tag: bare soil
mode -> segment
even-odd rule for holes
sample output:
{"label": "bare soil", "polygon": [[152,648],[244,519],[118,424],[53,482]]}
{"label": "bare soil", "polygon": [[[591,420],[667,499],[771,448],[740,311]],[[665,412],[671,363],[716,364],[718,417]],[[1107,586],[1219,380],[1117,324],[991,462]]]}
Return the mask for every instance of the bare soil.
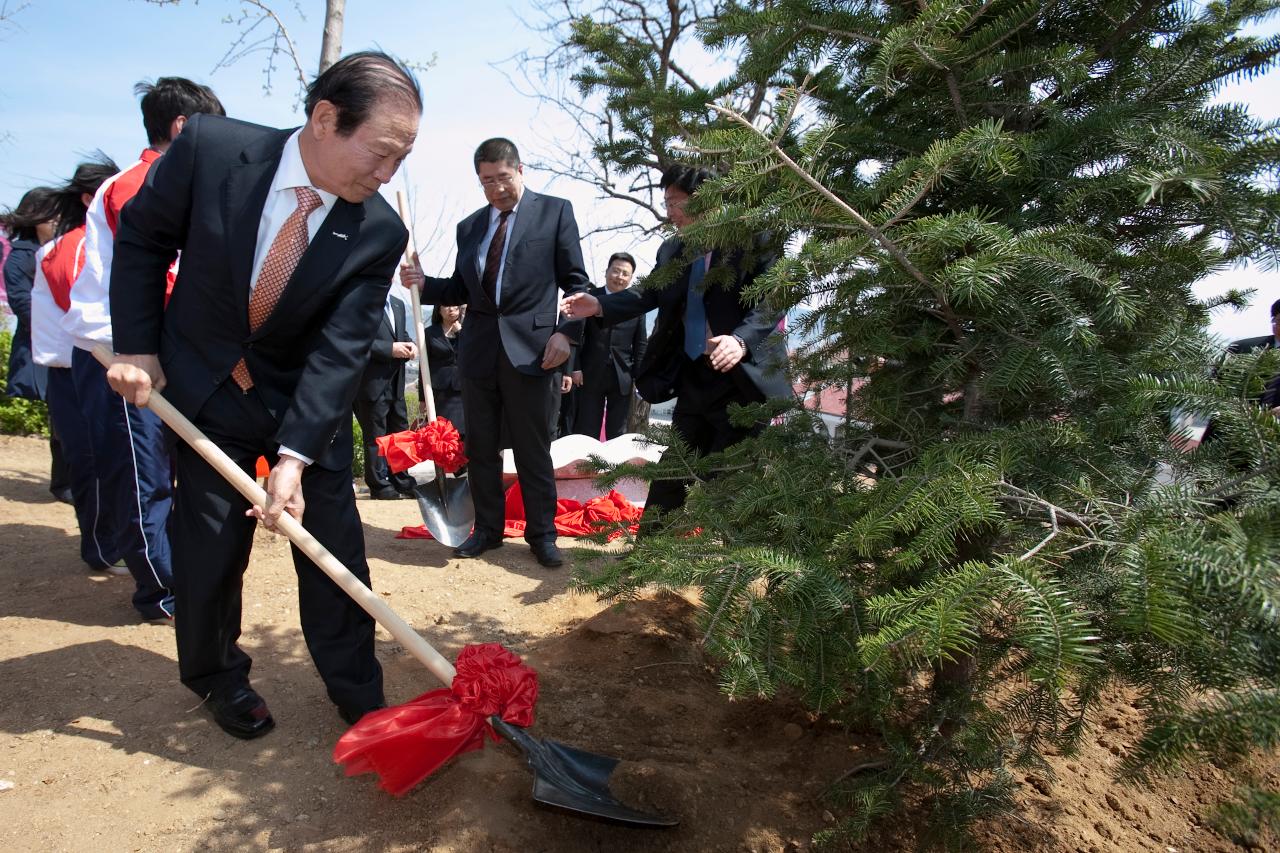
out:
{"label": "bare soil", "polygon": [[[375,588],[450,659],[468,642],[501,642],[540,671],[541,689],[535,733],[624,759],[614,777],[615,792],[632,804],[677,814],[681,826],[661,831],[619,828],[540,809],[530,799],[531,778],[517,752],[503,744],[465,755],[399,800],[380,791],[371,776],[346,778],[329,754],[345,727],[327,700],[303,644],[296,611],[296,587],[286,542],[260,531],[246,580],[243,646],[254,656],[253,683],[270,703],[278,728],[263,739],[243,743],[224,735],[177,680],[172,628],[139,623],[129,603],[132,579],[91,573],[78,560],[73,513],[46,493],[47,444],[35,439],[0,437],[0,849],[17,851],[230,850],[400,851],[790,851],[811,849],[811,835],[836,819],[820,793],[847,769],[874,756],[874,744],[822,722],[792,702],[730,702],[717,691],[715,670],[701,656],[690,602],[668,595],[613,608],[567,590],[568,572],[542,570],[518,540],[480,560],[459,561],[433,541],[393,539],[402,526],[419,522],[413,502],[360,501]],[[1117,693],[1078,756],[1052,760],[1057,780],[1029,777],[1017,816],[980,830],[985,848],[997,851],[1225,851],[1239,849],[1207,826],[1213,804],[1232,795],[1236,780],[1211,766],[1143,790],[1114,783],[1112,770],[1137,736],[1137,711]],[[379,652],[393,705],[439,685],[381,630]],[[910,849],[917,831],[907,820],[867,849]],[[1272,787],[1280,783],[1274,757],[1250,769]]]}

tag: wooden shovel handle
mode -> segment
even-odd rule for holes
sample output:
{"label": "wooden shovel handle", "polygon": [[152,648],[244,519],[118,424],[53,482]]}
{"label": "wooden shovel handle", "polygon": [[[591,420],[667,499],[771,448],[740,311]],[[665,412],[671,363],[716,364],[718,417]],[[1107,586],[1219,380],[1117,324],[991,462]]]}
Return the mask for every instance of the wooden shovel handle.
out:
{"label": "wooden shovel handle", "polygon": [[[418,350],[419,374],[423,390],[423,398],[422,403],[425,409],[427,423],[435,422],[437,416],[429,365],[429,361],[422,319],[420,295],[417,288],[407,288],[410,292],[415,335]],[[416,250],[406,209],[405,200],[402,192],[397,189],[396,196],[400,217],[410,232],[410,239],[406,246],[405,259],[412,264]]]}
{"label": "wooden shovel handle", "polygon": [[[278,529],[366,612],[381,625],[411,654],[447,686],[451,686],[456,671],[452,664],[438,652],[380,598],[356,577],[294,518],[283,512],[278,520]],[[152,389],[147,407],[198,453],[229,483],[251,503],[265,510],[270,500],[264,489],[157,391]],[[113,355],[104,345],[98,345],[92,354],[106,367],[110,366]]]}

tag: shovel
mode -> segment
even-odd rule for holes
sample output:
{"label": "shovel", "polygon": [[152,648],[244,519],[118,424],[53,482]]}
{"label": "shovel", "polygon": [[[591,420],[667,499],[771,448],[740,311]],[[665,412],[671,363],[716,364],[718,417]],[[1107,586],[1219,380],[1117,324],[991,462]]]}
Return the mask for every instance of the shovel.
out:
{"label": "shovel", "polygon": [[[494,715],[487,719],[495,732],[521,749],[534,775],[533,799],[537,802],[574,813],[638,827],[661,827],[677,825],[678,819],[637,811],[616,800],[608,790],[608,778],[620,760],[578,749],[556,741],[536,737]],[[340,562],[293,517],[283,512],[277,524],[278,529],[336,584],[446,686],[452,686],[456,668]],[[159,393],[153,389],[147,406],[253,505],[266,509],[268,502],[266,491]],[[113,356],[105,346],[99,345],[93,354],[105,366],[109,366]]]}
{"label": "shovel", "polygon": [[[430,484],[416,484],[414,491],[425,525],[435,539],[447,547],[455,547],[463,543],[471,533],[475,520],[475,512],[469,489],[469,481],[464,477],[448,478],[438,464],[433,462],[434,476]],[[420,297],[417,288],[408,288],[411,296],[412,311],[419,362],[419,374],[423,390],[423,403],[427,423],[433,423],[437,417],[422,319]],[[403,194],[397,190],[397,202],[402,220],[408,225]],[[406,245],[406,260],[411,260],[414,249]]]}

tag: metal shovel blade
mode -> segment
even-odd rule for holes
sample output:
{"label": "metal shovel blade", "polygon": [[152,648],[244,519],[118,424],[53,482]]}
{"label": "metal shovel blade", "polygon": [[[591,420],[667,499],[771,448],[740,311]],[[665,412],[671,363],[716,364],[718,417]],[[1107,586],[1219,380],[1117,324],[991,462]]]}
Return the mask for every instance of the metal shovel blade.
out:
{"label": "metal shovel blade", "polygon": [[414,491],[426,527],[436,540],[447,547],[458,547],[470,534],[475,522],[475,513],[467,478],[448,478],[437,467],[436,476],[430,483],[416,485]]}
{"label": "metal shovel blade", "polygon": [[524,729],[506,722],[494,715],[489,720],[495,731],[520,748],[535,776],[533,792],[534,800],[545,805],[626,825],[653,828],[673,826],[680,822],[676,818],[639,811],[619,802],[609,791],[608,778],[619,763],[618,759],[587,752],[559,742],[531,737]]}

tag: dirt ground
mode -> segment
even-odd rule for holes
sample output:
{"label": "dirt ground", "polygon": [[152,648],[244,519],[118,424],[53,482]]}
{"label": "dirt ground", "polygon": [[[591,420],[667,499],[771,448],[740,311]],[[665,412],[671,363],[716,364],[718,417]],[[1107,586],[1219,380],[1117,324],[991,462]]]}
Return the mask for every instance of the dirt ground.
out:
{"label": "dirt ground", "polygon": [[[391,851],[781,851],[809,850],[811,836],[834,819],[820,792],[846,769],[870,757],[874,748],[786,703],[727,702],[699,651],[689,602],[665,596],[614,609],[567,590],[568,571],[541,569],[520,541],[492,553],[489,560],[459,561],[435,542],[394,540],[401,526],[419,522],[414,503],[360,501],[375,589],[450,659],[471,642],[502,642],[540,671],[541,689],[535,733],[624,759],[618,781],[638,806],[672,811],[681,826],[660,831],[620,828],[539,809],[530,800],[531,778],[517,752],[503,744],[463,756],[399,800],[380,791],[371,776],[346,778],[329,754],[345,727],[326,698],[303,645],[297,619],[295,583],[286,542],[260,531],[246,582],[243,646],[254,656],[253,682],[271,706],[278,728],[264,738],[244,743],[224,735],[177,680],[172,628],[138,623],[129,602],[132,579],[91,574],[78,560],[73,514],[46,493],[47,446],[38,440],[0,437],[0,849],[17,851],[240,850]],[[1161,782],[1154,791],[1120,786],[1109,775],[1136,734],[1136,711],[1117,695],[1078,757],[1055,759],[1056,782],[1030,777],[1018,816],[981,830],[987,849],[999,851],[1223,851],[1239,849],[1206,826],[1212,804],[1230,795],[1235,782],[1213,767]],[[380,630],[388,700],[395,705],[439,685]],[[914,830],[907,822],[876,843],[876,849],[910,849]],[[1280,784],[1274,761],[1254,768],[1273,786]]]}

